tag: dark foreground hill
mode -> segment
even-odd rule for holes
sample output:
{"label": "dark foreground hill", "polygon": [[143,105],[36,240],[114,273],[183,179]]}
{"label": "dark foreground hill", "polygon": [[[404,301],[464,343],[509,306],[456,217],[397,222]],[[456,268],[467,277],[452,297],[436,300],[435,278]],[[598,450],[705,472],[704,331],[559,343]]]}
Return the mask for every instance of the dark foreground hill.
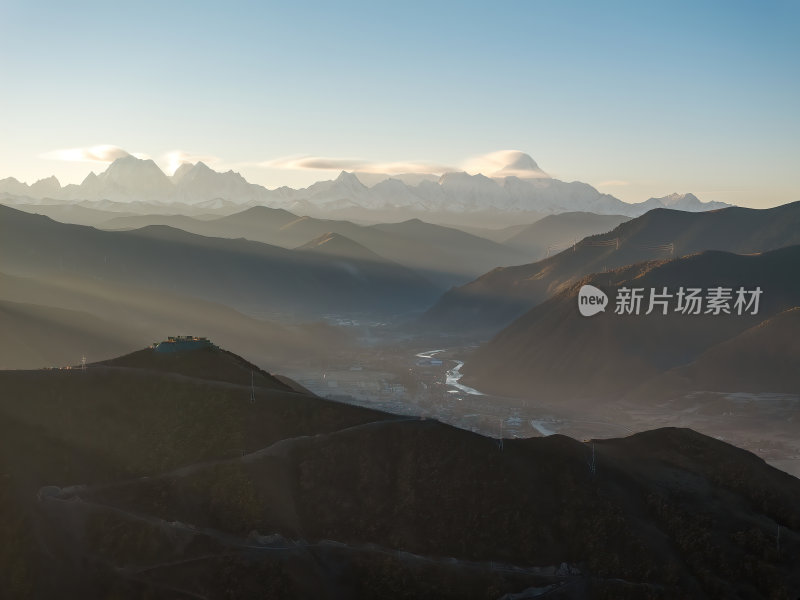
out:
{"label": "dark foreground hill", "polygon": [[661,429],[621,439],[583,443],[563,436],[498,442],[435,422],[397,417],[293,392],[270,375],[224,351],[202,350],[166,355],[145,351],[78,371],[4,371],[0,379],[0,598],[536,598],[795,598],[800,592],[800,505],[800,481],[769,466],[752,454],[686,429]]}
{"label": "dark foreground hill", "polygon": [[445,330],[480,334],[495,333],[535,306],[572,285],[579,279],[593,273],[600,273],[644,261],[684,256],[707,250],[717,250],[742,254],[767,251],[800,243],[800,201],[772,208],[760,210],[735,207],[701,213],[691,213],[677,210],[657,209],[621,224],[609,233],[588,237],[558,254],[531,264],[495,269],[468,284],[448,291],[424,316],[424,325]]}

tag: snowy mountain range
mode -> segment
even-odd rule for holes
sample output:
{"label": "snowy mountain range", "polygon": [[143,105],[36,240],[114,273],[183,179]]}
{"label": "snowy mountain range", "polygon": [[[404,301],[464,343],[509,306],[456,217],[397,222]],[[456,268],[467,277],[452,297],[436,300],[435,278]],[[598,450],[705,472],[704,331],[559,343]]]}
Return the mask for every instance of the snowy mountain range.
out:
{"label": "snowy mountain range", "polygon": [[407,177],[375,176],[363,177],[373,185],[366,185],[357,174],[343,171],[335,180],[321,181],[301,190],[284,187],[271,190],[259,185],[250,183],[235,171],[217,172],[201,162],[183,165],[170,177],[152,161],[129,156],[118,158],[101,174],[90,173],[81,184],[62,186],[54,176],[28,185],[11,178],[0,180],[0,196],[13,203],[31,203],[76,202],[88,207],[101,207],[107,210],[130,210],[135,206],[151,206],[154,212],[161,212],[169,205],[179,204],[199,211],[218,212],[259,205],[285,209],[301,215],[349,218],[360,215],[402,216],[426,214],[473,215],[505,215],[510,218],[578,211],[636,217],[654,208],[666,207],[695,212],[721,208],[729,205],[718,202],[702,202],[692,194],[675,194],[634,204],[624,202],[585,183],[560,181],[546,174],[529,155],[519,152],[510,156],[508,164],[488,176],[463,172],[448,172],[438,177],[434,175]]}

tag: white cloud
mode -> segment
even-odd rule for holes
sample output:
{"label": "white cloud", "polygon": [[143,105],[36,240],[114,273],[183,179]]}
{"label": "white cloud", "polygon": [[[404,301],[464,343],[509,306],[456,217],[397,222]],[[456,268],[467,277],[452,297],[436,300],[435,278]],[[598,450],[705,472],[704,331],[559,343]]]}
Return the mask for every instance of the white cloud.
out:
{"label": "white cloud", "polygon": [[[141,159],[150,159],[149,155],[142,153],[131,153],[120,147],[113,145],[99,145],[90,147],[80,147],[55,150],[41,154],[40,158],[51,160],[78,162],[86,162],[108,164],[119,158],[131,156]],[[214,155],[190,153],[180,150],[173,150],[162,156],[159,162],[166,167],[167,174],[172,174],[181,164],[203,162],[211,165],[219,163],[220,159]]]}
{"label": "white cloud", "polygon": [[112,145],[99,145],[91,147],[63,149],[43,153],[40,157],[45,159],[78,162],[110,163],[119,158],[127,156],[134,156],[138,158],[149,158],[145,155],[140,153],[130,153],[120,147]]}
{"label": "white cloud", "polygon": [[516,150],[502,150],[467,159],[462,165],[462,169],[471,174],[480,173],[489,176],[515,176],[523,178],[545,178],[549,177],[545,172],[541,170],[532,158],[523,152]]}
{"label": "white cloud", "polygon": [[458,170],[450,166],[433,163],[409,161],[403,162],[389,162],[383,163],[351,158],[337,158],[302,155],[283,157],[258,163],[257,166],[276,169],[303,170],[314,170],[353,171],[367,173],[394,174],[417,173],[429,173],[438,174]]}
{"label": "white cloud", "polygon": [[470,173],[491,173],[499,170],[508,164],[513,158],[512,154],[516,151],[510,150],[505,150],[489,153],[484,155],[468,158],[462,165],[463,169]]}
{"label": "white cloud", "polygon": [[[464,171],[472,174],[481,173],[488,176],[503,177],[513,175],[524,178],[548,177],[527,154],[514,150],[503,150],[468,159],[460,165],[451,165],[422,161],[379,162],[358,158],[343,158],[309,155],[298,155],[286,156],[264,161],[243,162],[234,164],[228,164],[215,155],[192,153],[177,149],[161,155],[159,161],[167,174],[173,174],[182,164],[202,162],[214,168],[256,168],[297,171],[348,171],[366,174],[383,175],[423,174],[440,175],[444,173]],[[97,145],[98,146],[62,149],[44,153],[39,157],[51,160],[100,163],[108,164],[121,157],[132,156],[145,159],[150,157],[140,153],[131,153],[115,145]],[[612,181],[599,184],[600,186],[627,185],[627,182]]]}

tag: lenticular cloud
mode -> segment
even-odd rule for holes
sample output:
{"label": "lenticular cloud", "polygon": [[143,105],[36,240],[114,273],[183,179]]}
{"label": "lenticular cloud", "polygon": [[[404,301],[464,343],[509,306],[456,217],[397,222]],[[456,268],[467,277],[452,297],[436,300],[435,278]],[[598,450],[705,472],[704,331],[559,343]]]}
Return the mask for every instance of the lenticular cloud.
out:
{"label": "lenticular cloud", "polygon": [[[64,149],[56,150],[42,154],[41,157],[46,159],[79,162],[90,162],[109,163],[119,158],[129,156],[132,154],[117,146],[111,145],[98,145],[92,147]],[[133,154],[139,158],[144,156],[140,154]]]}

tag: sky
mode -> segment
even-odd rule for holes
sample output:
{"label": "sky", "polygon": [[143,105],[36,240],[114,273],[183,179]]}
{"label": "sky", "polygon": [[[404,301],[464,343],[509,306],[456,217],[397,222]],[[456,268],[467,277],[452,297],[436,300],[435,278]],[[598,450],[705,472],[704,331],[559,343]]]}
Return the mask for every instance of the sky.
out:
{"label": "sky", "polygon": [[568,181],[581,180],[631,203],[675,192],[752,207],[766,207],[800,199],[800,1],[594,2],[563,1],[425,2],[49,2],[0,0],[0,178],[12,176],[29,183],[53,174],[63,183],[79,183],[90,171],[101,172],[120,151],[152,158],[168,172],[183,161],[202,160],[217,170],[233,169],[266,187],[305,186],[347,170],[437,171],[475,169],[484,155],[506,150],[526,151],[550,175]]}

